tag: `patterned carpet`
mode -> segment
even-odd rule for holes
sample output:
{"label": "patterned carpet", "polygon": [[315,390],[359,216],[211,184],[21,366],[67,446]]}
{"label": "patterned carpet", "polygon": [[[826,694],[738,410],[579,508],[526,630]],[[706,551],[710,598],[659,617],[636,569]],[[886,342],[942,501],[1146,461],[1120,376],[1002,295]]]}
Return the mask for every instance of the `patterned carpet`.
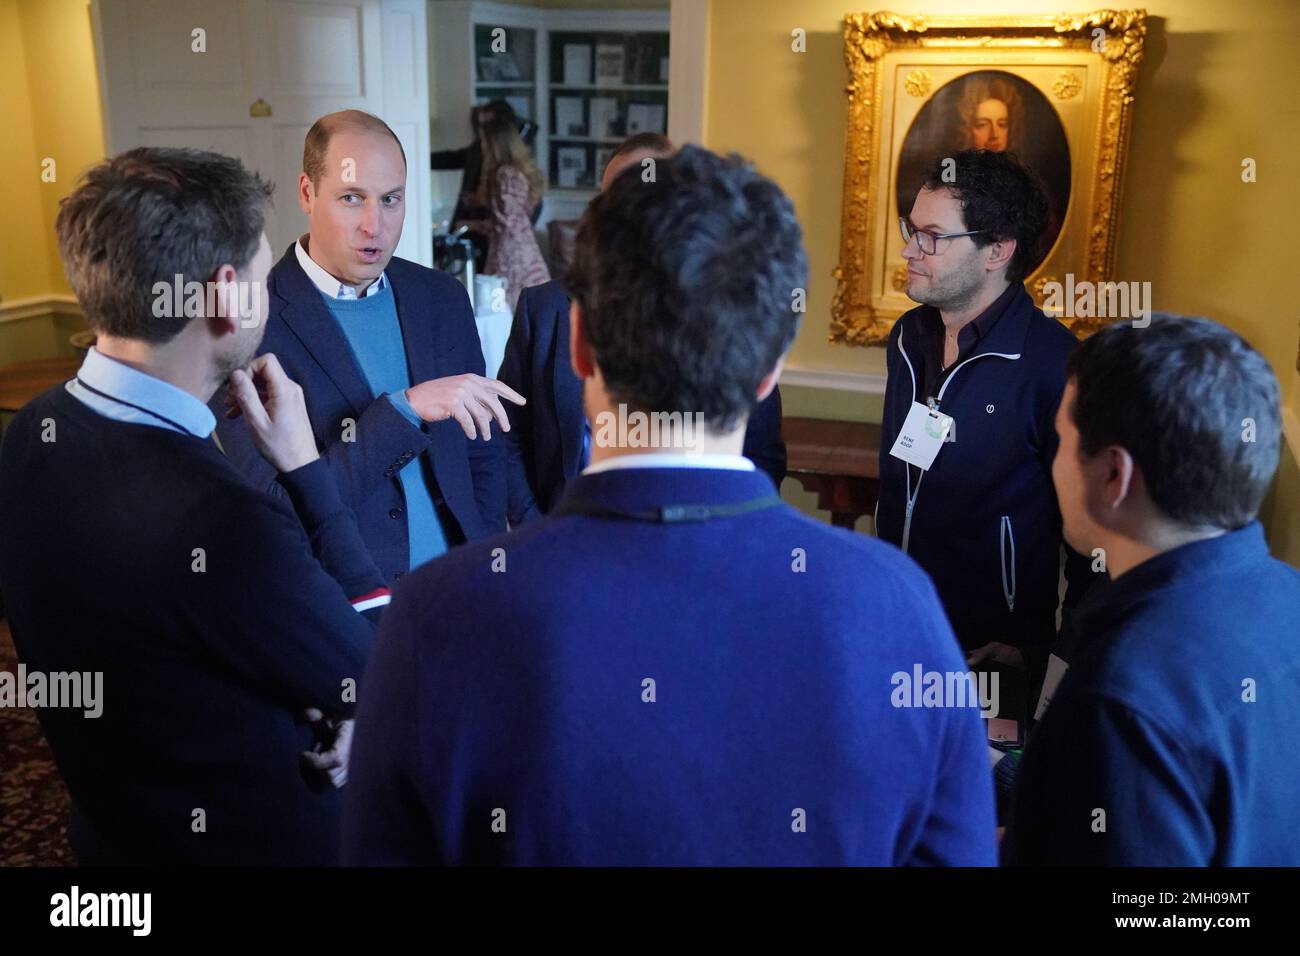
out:
{"label": "patterned carpet", "polygon": [[[29,708],[0,708],[0,866],[58,866],[75,865],[75,859],[66,840],[69,805],[67,793],[40,729],[35,712]],[[6,621],[0,619],[0,669],[16,674],[17,662]]]}

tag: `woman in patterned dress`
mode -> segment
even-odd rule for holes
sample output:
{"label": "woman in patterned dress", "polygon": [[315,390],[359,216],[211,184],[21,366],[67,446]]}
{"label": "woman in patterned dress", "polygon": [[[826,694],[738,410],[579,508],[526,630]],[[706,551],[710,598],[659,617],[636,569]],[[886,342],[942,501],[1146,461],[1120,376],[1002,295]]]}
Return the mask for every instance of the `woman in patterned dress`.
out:
{"label": "woman in patterned dress", "polygon": [[550,274],[535,237],[530,219],[530,212],[540,200],[544,189],[543,178],[528,148],[523,142],[513,124],[505,118],[495,117],[483,124],[481,131],[483,142],[484,170],[482,181],[486,186],[492,214],[490,244],[485,273],[502,277],[505,281],[507,301],[512,314],[522,289],[549,281]]}

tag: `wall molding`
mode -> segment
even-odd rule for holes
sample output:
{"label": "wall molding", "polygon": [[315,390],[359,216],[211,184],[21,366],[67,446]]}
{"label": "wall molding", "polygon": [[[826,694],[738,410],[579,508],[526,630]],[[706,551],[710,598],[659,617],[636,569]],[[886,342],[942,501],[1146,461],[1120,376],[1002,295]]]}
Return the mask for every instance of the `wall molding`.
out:
{"label": "wall molding", "polygon": [[878,373],[859,372],[819,368],[801,367],[787,365],[783,370],[779,380],[782,385],[816,388],[834,391],[884,395],[886,376]]}
{"label": "wall molding", "polygon": [[81,317],[82,313],[76,298],[70,294],[55,294],[53,295],[28,297],[19,299],[0,301],[0,323],[18,321],[53,314]]}

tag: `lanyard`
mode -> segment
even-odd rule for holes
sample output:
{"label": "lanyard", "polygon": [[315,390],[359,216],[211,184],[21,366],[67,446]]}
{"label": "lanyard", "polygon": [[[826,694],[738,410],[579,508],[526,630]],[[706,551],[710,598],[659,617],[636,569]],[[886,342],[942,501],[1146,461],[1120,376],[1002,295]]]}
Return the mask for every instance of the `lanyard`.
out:
{"label": "lanyard", "polygon": [[555,515],[575,514],[593,517],[632,520],[664,524],[679,524],[701,522],[716,518],[732,517],[770,508],[784,503],[779,496],[771,495],[727,505],[685,504],[666,505],[645,511],[626,511],[579,499],[565,499],[550,514]]}
{"label": "lanyard", "polygon": [[83,387],[89,391],[111,401],[127,406],[151,416],[171,426],[177,430],[192,437],[199,437],[177,422],[149,409],[92,387],[78,376],[74,379]]}

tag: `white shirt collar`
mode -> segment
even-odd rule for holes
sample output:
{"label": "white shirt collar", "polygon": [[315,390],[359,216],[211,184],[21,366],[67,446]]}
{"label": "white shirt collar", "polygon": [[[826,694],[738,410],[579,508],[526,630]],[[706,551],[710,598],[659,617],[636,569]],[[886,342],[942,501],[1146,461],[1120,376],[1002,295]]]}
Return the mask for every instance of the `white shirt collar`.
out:
{"label": "white shirt collar", "polygon": [[[308,277],[324,296],[337,299],[358,299],[355,287],[344,284],[330,274],[310,257],[300,238],[295,244],[295,251],[299,263]],[[362,297],[368,297],[381,291],[386,286],[386,272],[382,272],[378,279],[369,285]]]}
{"label": "white shirt collar", "polygon": [[584,475],[613,470],[647,468],[697,468],[742,471],[755,471],[755,465],[749,459],[739,455],[714,453],[682,453],[661,452],[657,453],[625,454],[611,457],[590,465],[582,471]]}

